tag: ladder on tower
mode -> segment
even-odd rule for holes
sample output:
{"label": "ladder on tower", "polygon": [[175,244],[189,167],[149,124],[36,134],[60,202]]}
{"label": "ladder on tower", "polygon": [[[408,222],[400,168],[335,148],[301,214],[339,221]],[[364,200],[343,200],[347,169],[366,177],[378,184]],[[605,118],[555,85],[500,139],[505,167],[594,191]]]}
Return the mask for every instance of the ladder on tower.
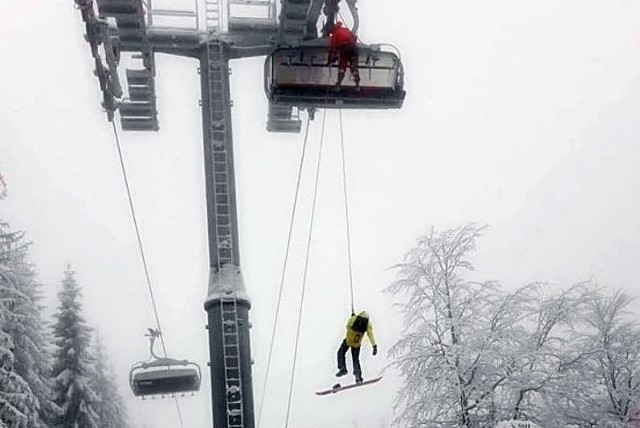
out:
{"label": "ladder on tower", "polygon": [[[224,45],[221,41],[213,39],[207,43],[208,96],[210,121],[209,135],[213,158],[214,209],[216,248],[209,251],[216,251],[218,268],[221,274],[225,266],[233,266],[233,232],[229,181],[230,181],[229,165],[230,159],[228,135],[230,131],[230,112],[228,63],[224,55]],[[236,296],[220,298],[220,309],[222,325],[222,335],[227,423],[228,428],[244,428],[243,411],[243,403],[238,314]]]}
{"label": "ladder on tower", "polygon": [[218,32],[222,31],[222,18],[221,14],[222,8],[222,0],[205,0],[205,19],[207,31],[212,32]]}
{"label": "ladder on tower", "polygon": [[213,148],[214,200],[215,211],[217,259],[219,267],[233,263],[233,247],[229,182],[229,158],[227,136],[229,100],[228,79],[228,70],[226,61],[224,57],[224,46],[222,42],[213,39],[207,46],[208,52],[209,104],[210,124],[210,137]]}
{"label": "ladder on tower", "polygon": [[238,319],[237,302],[235,298],[223,298],[220,300],[223,331],[222,339],[223,344],[224,360],[224,368],[226,395],[226,400],[227,420],[228,428],[244,428],[243,413],[242,387],[240,355],[239,330]]}

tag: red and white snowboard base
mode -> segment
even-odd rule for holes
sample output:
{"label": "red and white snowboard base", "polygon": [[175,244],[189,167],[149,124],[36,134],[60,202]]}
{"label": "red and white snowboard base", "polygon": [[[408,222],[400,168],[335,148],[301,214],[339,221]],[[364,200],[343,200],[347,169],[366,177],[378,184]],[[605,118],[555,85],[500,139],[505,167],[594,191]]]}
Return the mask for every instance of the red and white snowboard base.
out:
{"label": "red and white snowboard base", "polygon": [[355,388],[375,383],[381,380],[384,377],[380,376],[379,377],[365,380],[361,383],[356,383],[348,385],[342,386],[338,383],[334,385],[331,389],[316,391],[316,395],[325,395],[353,388]]}

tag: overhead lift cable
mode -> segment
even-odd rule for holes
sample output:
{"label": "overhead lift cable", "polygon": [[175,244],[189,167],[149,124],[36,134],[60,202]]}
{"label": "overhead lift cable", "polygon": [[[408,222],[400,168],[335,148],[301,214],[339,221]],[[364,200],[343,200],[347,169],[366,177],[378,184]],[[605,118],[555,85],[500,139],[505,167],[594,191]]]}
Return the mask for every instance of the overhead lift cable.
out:
{"label": "overhead lift cable", "polygon": [[339,110],[340,132],[341,145],[342,167],[342,171],[344,202],[346,226],[347,249],[348,253],[348,263],[349,277],[350,295],[351,311],[353,315],[355,313],[354,306],[354,291],[353,282],[352,261],[351,248],[350,225],[349,221],[348,198],[346,172],[346,168],[344,144],[343,122],[342,109]]}
{"label": "overhead lift cable", "polygon": [[[135,230],[140,253],[146,280],[155,318],[157,330],[162,333],[160,321],[149,272],[143,245],[133,203],[131,192],[122,153],[120,141],[115,122],[111,121],[120,163],[120,164],[128,199],[129,206]],[[174,398],[180,422],[180,426],[183,427],[183,422],[180,407],[177,398]],[[163,335],[161,333],[160,336],[164,357],[167,358],[167,354],[166,347]]]}
{"label": "overhead lift cable", "polygon": [[307,118],[304,137],[298,172],[292,210],[290,217],[290,221],[283,265],[281,272],[280,282],[276,309],[273,324],[269,351],[265,376],[263,384],[259,411],[258,416],[257,425],[259,428],[263,410],[271,364],[275,339],[277,324],[281,305],[282,295],[291,241],[299,193],[301,178],[305,156],[309,130],[310,118]]}
{"label": "overhead lift cable", "polygon": [[308,235],[307,240],[305,260],[299,310],[294,350],[293,364],[291,373],[286,414],[286,419],[285,428],[289,427],[289,420],[293,387],[298,352],[298,348],[301,328],[301,322],[303,310],[309,259],[311,239],[312,239],[314,221],[318,190],[320,168],[321,164],[322,151],[324,140],[324,135],[326,119],[326,110],[324,110],[318,158],[317,162],[315,182],[311,215]]}

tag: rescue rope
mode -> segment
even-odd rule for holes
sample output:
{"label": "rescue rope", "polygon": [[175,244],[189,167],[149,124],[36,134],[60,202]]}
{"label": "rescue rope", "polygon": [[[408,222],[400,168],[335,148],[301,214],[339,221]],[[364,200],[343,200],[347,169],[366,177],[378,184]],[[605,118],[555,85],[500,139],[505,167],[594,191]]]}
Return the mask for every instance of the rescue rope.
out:
{"label": "rescue rope", "polygon": [[344,202],[346,226],[347,247],[348,255],[349,282],[350,290],[351,313],[355,313],[354,306],[354,294],[353,277],[352,262],[351,245],[350,228],[348,204],[347,180],[346,177],[346,168],[344,144],[342,109],[339,109],[340,132],[342,163],[342,174]]}
{"label": "rescue rope", "polygon": [[[123,158],[120,141],[115,122],[111,121],[122,173],[126,190],[130,210],[136,234],[138,245],[143,267],[155,318],[157,329],[161,334],[162,331],[158,311],[154,295],[148,267],[140,233],[139,227],[134,207],[127,173]],[[183,422],[180,407],[177,398],[174,398],[178,415],[180,422],[180,426],[183,427]],[[160,334],[161,343],[163,349],[164,357],[167,358],[167,354],[166,347],[163,335]]]}
{"label": "rescue rope", "polygon": [[300,160],[292,209],[284,259],[281,275],[277,303],[273,324],[269,351],[265,376],[262,389],[262,393],[258,415],[257,426],[260,426],[266,393],[266,388],[268,381],[270,370],[276,333],[276,329],[280,310],[284,283],[293,229],[299,194],[300,185],[308,138],[310,121],[310,117],[307,117],[305,132]]}
{"label": "rescue rope", "polygon": [[324,139],[324,135],[326,119],[326,110],[324,110],[318,158],[317,162],[312,209],[310,220],[306,249],[305,261],[303,275],[302,289],[301,293],[296,335],[295,341],[293,362],[290,380],[286,414],[286,421],[285,428],[289,427],[289,420],[293,387],[295,372],[297,361],[299,340],[300,336],[302,315],[303,311],[305,293],[311,242],[312,237],[316,205],[318,192],[319,176]]}

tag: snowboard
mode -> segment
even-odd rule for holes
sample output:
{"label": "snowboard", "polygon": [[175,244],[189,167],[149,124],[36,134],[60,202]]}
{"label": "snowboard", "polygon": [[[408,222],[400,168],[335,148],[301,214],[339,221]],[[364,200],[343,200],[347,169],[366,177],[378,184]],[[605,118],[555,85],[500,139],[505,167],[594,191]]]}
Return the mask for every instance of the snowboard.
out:
{"label": "snowboard", "polygon": [[361,383],[356,383],[343,386],[339,383],[335,384],[331,389],[316,391],[316,395],[320,396],[329,394],[334,393],[345,390],[359,387],[372,384],[379,381],[384,377],[380,376],[372,379],[365,380]]}

